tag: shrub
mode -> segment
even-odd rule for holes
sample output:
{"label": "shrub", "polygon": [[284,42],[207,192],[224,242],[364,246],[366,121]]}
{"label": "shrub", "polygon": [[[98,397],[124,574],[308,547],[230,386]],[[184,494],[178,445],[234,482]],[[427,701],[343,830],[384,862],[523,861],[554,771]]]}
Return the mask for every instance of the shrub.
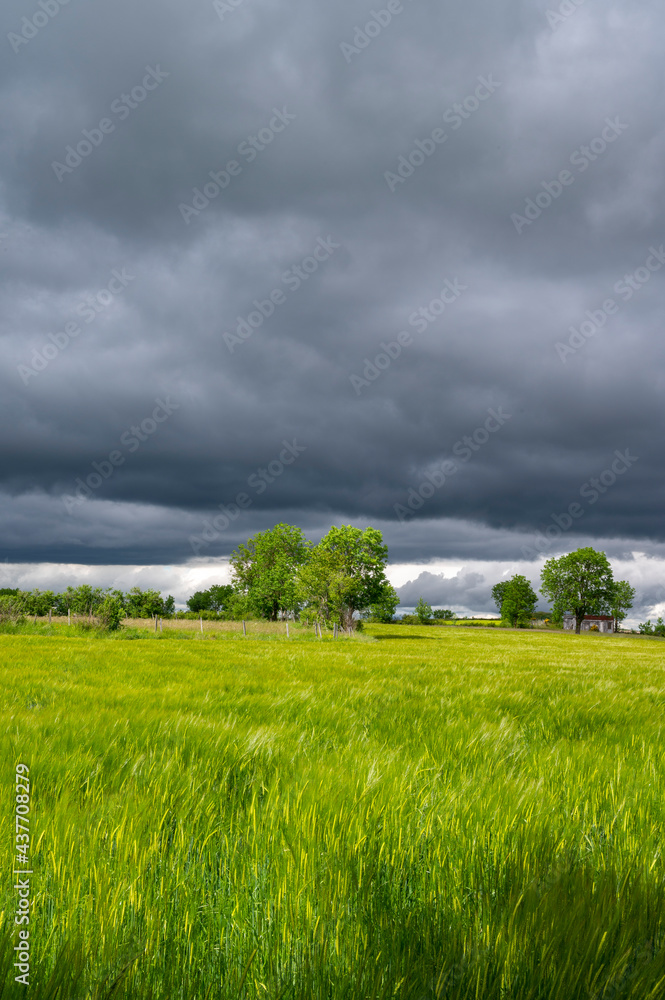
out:
{"label": "shrub", "polygon": [[98,608],[96,616],[98,627],[106,631],[116,631],[120,628],[121,623],[125,616],[125,612],[122,606],[122,602],[116,597],[107,596]]}

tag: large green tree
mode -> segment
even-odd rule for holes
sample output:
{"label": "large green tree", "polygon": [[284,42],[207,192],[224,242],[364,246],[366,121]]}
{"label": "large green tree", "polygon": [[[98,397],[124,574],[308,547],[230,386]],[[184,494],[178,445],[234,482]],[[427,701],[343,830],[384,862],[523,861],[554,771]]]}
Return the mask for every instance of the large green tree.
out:
{"label": "large green tree", "polygon": [[523,575],[515,575],[509,580],[500,582],[492,590],[492,595],[504,621],[508,622],[514,627],[527,627],[530,623],[538,602],[538,598],[529,581]]}
{"label": "large green tree", "polygon": [[565,611],[571,611],[577,620],[575,630],[579,635],[582,622],[586,614],[609,614],[614,592],[614,584],[612,570],[605,553],[597,551],[590,547],[584,547],[564,556],[547,560],[541,574],[541,591],[552,603],[553,618],[560,621]]}
{"label": "large green tree", "polygon": [[296,611],[298,606],[296,579],[299,568],[308,561],[310,545],[300,528],[281,523],[271,529],[257,534],[239,546],[230,559],[233,575],[234,590],[247,598],[248,606],[258,616],[272,621]]}
{"label": "large green tree", "polygon": [[298,595],[307,616],[328,625],[337,624],[345,629],[354,627],[355,615],[364,613],[384,596],[387,580],[385,574],[388,552],[380,531],[370,527],[364,530],[347,525],[332,528],[311,552],[311,558],[301,568],[298,575]]}

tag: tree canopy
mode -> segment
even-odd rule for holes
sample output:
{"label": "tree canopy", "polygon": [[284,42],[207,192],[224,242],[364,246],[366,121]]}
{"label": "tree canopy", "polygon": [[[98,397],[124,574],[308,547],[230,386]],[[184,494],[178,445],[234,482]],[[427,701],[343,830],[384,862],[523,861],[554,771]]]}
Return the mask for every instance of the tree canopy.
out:
{"label": "tree canopy", "polygon": [[588,614],[610,614],[612,601],[615,594],[612,570],[604,552],[597,551],[590,547],[584,547],[561,557],[547,560],[541,574],[541,591],[552,603],[553,618],[560,621],[566,611],[571,611],[576,619],[575,631],[579,634],[584,617]]}
{"label": "tree canopy", "polygon": [[385,598],[389,584],[384,572],[388,554],[388,549],[379,530],[370,527],[364,530],[346,525],[331,529],[311,551],[310,557],[300,568],[297,579],[297,596],[306,617],[328,624],[337,624],[344,628],[352,628],[355,614],[364,612]]}
{"label": "tree canopy", "polygon": [[246,596],[249,608],[260,617],[272,620],[294,613],[298,607],[297,586],[297,570],[308,561],[311,546],[300,528],[281,523],[271,529],[257,534],[239,546],[230,558],[233,574],[233,585],[235,590]]}
{"label": "tree canopy", "polygon": [[538,602],[538,598],[529,581],[522,575],[515,575],[509,580],[496,584],[492,590],[492,596],[501,614],[502,619],[514,627],[527,627],[530,623]]}

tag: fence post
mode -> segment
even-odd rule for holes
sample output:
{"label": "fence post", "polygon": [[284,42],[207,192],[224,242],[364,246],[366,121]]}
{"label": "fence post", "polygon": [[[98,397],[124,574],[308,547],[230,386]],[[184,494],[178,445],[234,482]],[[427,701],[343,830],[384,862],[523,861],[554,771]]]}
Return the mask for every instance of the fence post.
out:
{"label": "fence post", "polygon": [[159,624],[160,622],[160,632],[163,632],[163,621],[160,617]]}
{"label": "fence post", "polygon": [[154,618],[154,628],[155,634],[157,631],[157,616],[155,613]]}
{"label": "fence post", "polygon": [[289,624],[287,619],[286,624],[286,632],[287,640],[289,637]]}
{"label": "fence post", "polygon": [[243,627],[243,635],[246,636],[246,623],[244,619],[242,623]]}
{"label": "fence post", "polygon": [[51,624],[52,616],[52,610],[53,609],[49,608],[49,625]]}
{"label": "fence post", "polygon": [[69,607],[68,610],[68,625],[71,626],[71,611]]}
{"label": "fence post", "polygon": [[338,624],[334,623],[333,636],[334,640],[335,639],[337,638],[337,625]]}
{"label": "fence post", "polygon": [[200,630],[202,634],[203,632],[203,626],[202,615],[200,615]]}

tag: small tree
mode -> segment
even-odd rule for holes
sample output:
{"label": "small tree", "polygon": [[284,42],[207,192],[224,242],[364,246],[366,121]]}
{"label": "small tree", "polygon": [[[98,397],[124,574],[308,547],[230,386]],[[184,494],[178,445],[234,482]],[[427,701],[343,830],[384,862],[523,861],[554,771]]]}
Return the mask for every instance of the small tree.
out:
{"label": "small tree", "polygon": [[398,595],[390,583],[386,582],[383,587],[379,597],[362,616],[369,622],[387,623],[388,624],[394,622],[395,613],[400,602]]}
{"label": "small tree", "polygon": [[100,606],[97,608],[96,615],[99,625],[103,629],[107,631],[117,631],[120,627],[125,615],[121,600],[108,594]]}
{"label": "small tree", "polygon": [[618,631],[620,622],[626,618],[628,610],[632,608],[635,595],[635,589],[631,587],[628,581],[618,581],[613,584],[612,596],[610,604],[610,612],[614,618],[614,632]]}
{"label": "small tree", "polygon": [[502,598],[500,608],[502,620],[510,623],[512,627],[529,627],[538,599],[529,581],[523,575],[515,575],[508,581],[504,581],[493,588],[493,596],[496,602],[498,594]]}
{"label": "small tree", "polygon": [[612,570],[605,553],[597,551],[590,547],[584,547],[564,556],[547,560],[541,574],[541,591],[552,603],[553,618],[560,621],[565,611],[570,610],[576,618],[576,633],[580,634],[582,622],[586,614],[599,614],[608,613],[612,601],[614,584]]}
{"label": "small tree", "polygon": [[432,618],[433,613],[431,605],[424,601],[421,595],[415,609],[415,613],[420,624],[427,624]]}
{"label": "small tree", "polygon": [[455,612],[451,610],[447,609],[437,609],[432,611],[432,618],[436,620],[454,620],[456,616]]}

